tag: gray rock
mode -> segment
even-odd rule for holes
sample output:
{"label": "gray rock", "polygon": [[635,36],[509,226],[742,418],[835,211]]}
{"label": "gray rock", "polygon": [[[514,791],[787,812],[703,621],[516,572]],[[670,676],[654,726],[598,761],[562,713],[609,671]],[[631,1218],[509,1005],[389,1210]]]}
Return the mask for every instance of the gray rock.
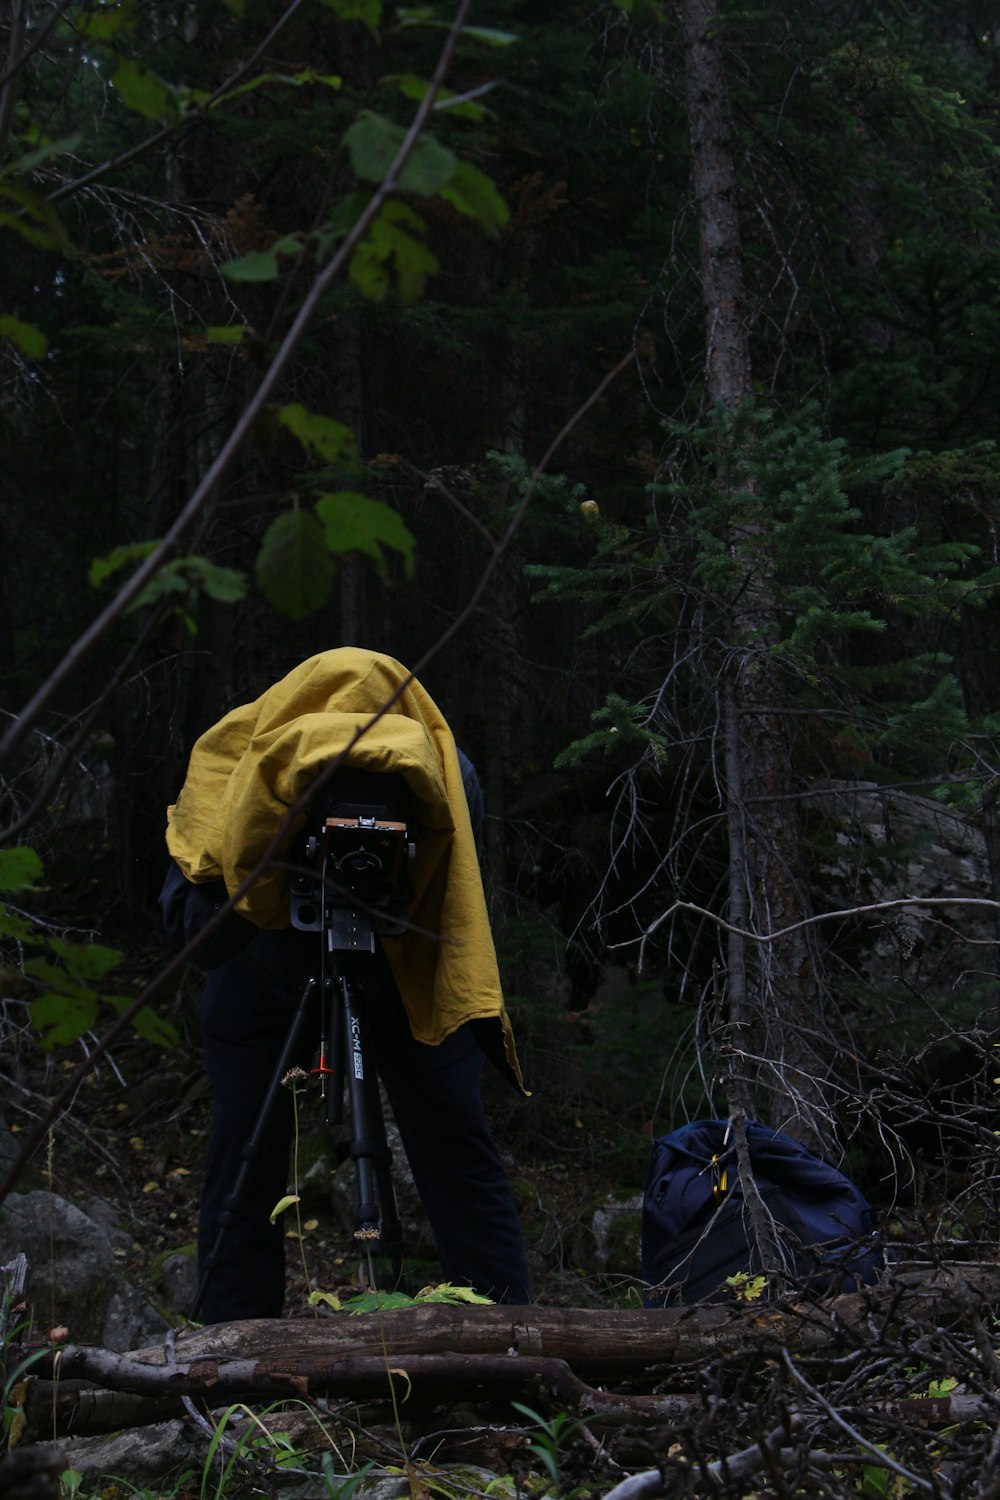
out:
{"label": "gray rock", "polygon": [[856,984],[890,1003],[895,996],[911,1008],[915,993],[944,1004],[967,992],[972,1000],[997,962],[995,913],[985,907],[967,904],[993,895],[985,837],[972,819],[929,798],[867,782],[837,782],[818,789],[807,805],[812,815],[820,813],[825,830],[826,852],[817,873],[817,911],[914,899],[941,901],[938,906],[898,906],[859,915],[837,935],[838,950],[849,957]]}
{"label": "gray rock", "polygon": [[158,1490],[162,1482],[188,1469],[202,1471],[209,1441],[204,1432],[189,1421],[177,1419],[111,1435],[63,1440],[65,1467],[80,1474],[83,1482],[79,1488],[89,1494],[99,1481],[120,1480],[140,1488]]}
{"label": "gray rock", "polygon": [[22,1251],[29,1261],[29,1298],[35,1320],[42,1328],[64,1324],[73,1342],[95,1344],[119,1352],[155,1341],[169,1326],[149,1301],[120,1274],[109,1234],[87,1214],[57,1195],[41,1191],[10,1195],[0,1209],[0,1264]]}
{"label": "gray rock", "polygon": [[198,1277],[196,1258],[193,1245],[189,1250],[175,1251],[165,1256],[159,1268],[157,1286],[169,1308],[173,1309],[179,1314],[186,1314],[192,1305],[197,1291]]}

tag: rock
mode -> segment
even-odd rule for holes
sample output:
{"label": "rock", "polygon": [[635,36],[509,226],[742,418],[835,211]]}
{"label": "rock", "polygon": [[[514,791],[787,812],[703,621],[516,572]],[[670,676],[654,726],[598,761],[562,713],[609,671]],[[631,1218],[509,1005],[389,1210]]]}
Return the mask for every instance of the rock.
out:
{"label": "rock", "polygon": [[120,1352],[157,1339],[169,1325],[145,1297],[120,1274],[109,1233],[84,1212],[57,1195],[38,1191],[9,1195],[0,1209],[0,1264],[22,1251],[29,1261],[29,1300],[37,1326],[66,1325],[72,1342],[96,1344]]}
{"label": "rock", "polygon": [[[948,905],[898,907],[841,919],[835,938],[837,952],[846,959],[857,985],[884,1002],[897,997],[910,1008],[917,993],[936,1003],[949,1003],[964,994],[974,1006],[977,993],[996,970],[997,913],[989,908],[962,904],[962,899],[985,900],[993,896],[985,837],[971,818],[932,799],[869,782],[830,782],[809,799],[809,810],[823,816],[818,838],[824,847],[816,875],[816,911],[919,898],[947,901]],[[833,923],[823,925],[828,939],[834,939]]]}
{"label": "rock", "polygon": [[64,1466],[81,1476],[80,1490],[87,1495],[100,1480],[108,1488],[99,1492],[110,1493],[110,1481],[120,1481],[158,1494],[162,1482],[186,1469],[201,1473],[210,1440],[203,1431],[188,1420],[178,1419],[106,1436],[77,1438],[63,1441]]}
{"label": "rock", "polygon": [[165,1254],[159,1265],[156,1275],[156,1285],[168,1307],[180,1315],[185,1315],[193,1304],[198,1287],[198,1276],[195,1246]]}
{"label": "rock", "polygon": [[641,1221],[643,1197],[640,1193],[624,1199],[609,1197],[593,1213],[591,1225],[595,1248],[595,1262],[600,1272],[638,1276]]}
{"label": "rock", "polygon": [[20,1448],[16,1447],[0,1458],[0,1494],[7,1500],[60,1500],[60,1476],[66,1466],[64,1448],[53,1443]]}

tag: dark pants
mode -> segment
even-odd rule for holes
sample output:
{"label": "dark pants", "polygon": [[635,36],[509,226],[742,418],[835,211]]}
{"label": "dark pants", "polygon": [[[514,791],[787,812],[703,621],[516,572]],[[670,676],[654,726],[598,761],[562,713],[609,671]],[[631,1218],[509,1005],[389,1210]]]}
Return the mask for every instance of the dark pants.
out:
{"label": "dark pants", "polygon": [[[519,1222],[507,1175],[485,1118],[479,1087],[484,1057],[468,1025],[433,1047],[416,1042],[387,969],[379,969],[380,983],[365,986],[374,1056],[436,1244],[446,1281],[469,1286],[499,1302],[526,1303],[531,1298]],[[245,953],[209,972],[203,1000],[204,1049],[213,1095],[212,1126],[206,1161],[199,1233],[199,1265],[202,1276],[217,1239],[217,1222],[233,1189],[283,1047],[304,979],[298,953],[287,947],[289,934],[262,934]],[[272,1225],[269,1216],[288,1187],[289,1154],[294,1124],[292,1093],[283,1087],[256,1155],[246,1171],[246,1186],[205,1289],[199,1315],[205,1323],[280,1315],[285,1300],[283,1219]],[[311,1016],[294,1062],[309,1069],[318,1042],[318,1019]]]}

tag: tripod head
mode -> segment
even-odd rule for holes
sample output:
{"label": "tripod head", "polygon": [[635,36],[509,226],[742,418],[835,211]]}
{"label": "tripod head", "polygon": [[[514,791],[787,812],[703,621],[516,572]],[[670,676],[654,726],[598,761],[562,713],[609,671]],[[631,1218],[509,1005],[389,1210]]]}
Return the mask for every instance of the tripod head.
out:
{"label": "tripod head", "polygon": [[410,793],[402,776],[344,768],[333,776],[315,800],[303,839],[301,863],[309,868],[293,875],[290,884],[291,924],[299,930],[324,932],[329,951],[374,952],[376,936],[402,933],[408,893],[406,879],[414,849],[410,829]]}

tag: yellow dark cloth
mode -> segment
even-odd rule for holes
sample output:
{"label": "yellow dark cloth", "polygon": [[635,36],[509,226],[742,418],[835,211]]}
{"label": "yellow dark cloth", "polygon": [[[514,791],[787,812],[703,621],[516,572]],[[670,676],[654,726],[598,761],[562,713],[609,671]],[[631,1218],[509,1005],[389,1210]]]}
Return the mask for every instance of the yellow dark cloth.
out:
{"label": "yellow dark cloth", "polygon": [[[285,859],[305,819],[300,812],[284,827],[289,808],[303,797],[316,775],[339,755],[350,768],[402,775],[419,806],[416,852],[411,866],[409,920],[414,925],[398,937],[381,939],[416,1040],[433,1045],[468,1021],[498,1020],[503,1028],[506,1058],[520,1083],[520,1074],[507,1017],[457,750],[445,718],[422,686],[394,658],[354,648],[341,648],[310,657],[252,703],[234,709],[195,742],[182,791],[167,813],[167,848],[188,880],[197,883],[222,879],[231,895],[264,859]],[[287,928],[291,922],[287,872],[269,863],[235,907],[261,929]]]}

